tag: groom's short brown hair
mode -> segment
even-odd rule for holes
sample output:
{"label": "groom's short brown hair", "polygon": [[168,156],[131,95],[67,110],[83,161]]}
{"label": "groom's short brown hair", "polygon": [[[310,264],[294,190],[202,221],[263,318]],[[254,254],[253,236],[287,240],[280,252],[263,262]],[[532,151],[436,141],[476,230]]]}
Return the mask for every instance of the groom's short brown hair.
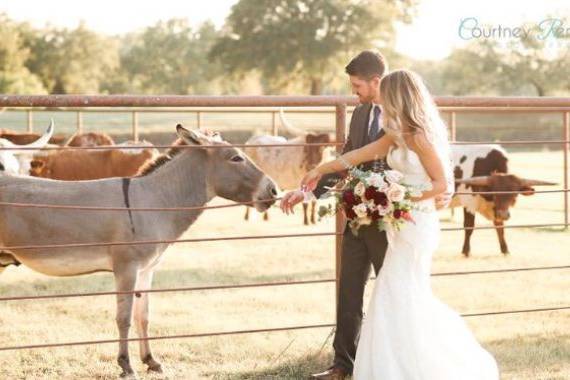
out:
{"label": "groom's short brown hair", "polygon": [[382,77],[386,70],[386,60],[382,54],[369,50],[365,50],[360,53],[350,61],[348,65],[345,67],[345,71],[348,75],[355,76],[365,79],[370,79],[375,76]]}

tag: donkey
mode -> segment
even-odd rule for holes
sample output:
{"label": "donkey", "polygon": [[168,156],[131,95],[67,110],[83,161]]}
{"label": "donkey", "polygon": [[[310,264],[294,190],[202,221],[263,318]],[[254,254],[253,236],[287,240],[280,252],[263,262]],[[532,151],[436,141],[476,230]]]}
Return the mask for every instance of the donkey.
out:
{"label": "donkey", "polygon": [[[274,202],[277,191],[275,182],[263,173],[242,151],[232,147],[218,136],[208,136],[198,131],[190,131],[177,124],[178,139],[173,148],[146,164],[136,176],[128,178],[112,178],[83,181],[62,181],[32,177],[0,177],[0,202],[42,203],[46,204],[119,207],[182,207],[203,206],[217,196],[238,202],[252,202],[259,212],[267,210]],[[41,273],[56,276],[71,276],[103,271],[113,272],[117,292],[150,289],[154,271],[169,244],[123,245],[75,248],[17,249],[26,245],[46,245],[72,243],[178,239],[201,214],[200,210],[167,212],[106,211],[33,208],[14,208],[0,206],[0,241],[3,263],[9,262],[6,256],[11,256],[13,264],[21,264]],[[148,292],[136,297],[132,294],[117,294],[116,320],[120,339],[128,338],[132,315],[140,338],[148,338],[149,310]],[[121,376],[135,377],[130,361],[127,342],[122,340],[119,344],[118,363],[122,370]],[[149,371],[163,372],[161,365],[152,355],[148,340],[141,340],[140,354]],[[202,145],[215,145],[220,147],[209,148]],[[182,145],[195,145],[184,149]]]}

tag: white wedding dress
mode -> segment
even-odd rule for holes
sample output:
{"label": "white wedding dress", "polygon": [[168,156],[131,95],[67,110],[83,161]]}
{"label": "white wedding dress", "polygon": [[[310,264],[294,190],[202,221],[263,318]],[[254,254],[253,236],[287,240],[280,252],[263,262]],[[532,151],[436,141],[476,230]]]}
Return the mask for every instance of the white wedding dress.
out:
{"label": "white wedding dress", "polygon": [[[440,237],[439,219],[432,198],[417,203],[421,210],[411,211],[416,224],[408,223],[398,232],[388,226],[388,248],[384,262],[377,279],[363,325],[357,350],[354,371],[354,380],[499,380],[497,364],[492,355],[480,346],[460,315],[436,298],[431,292],[430,275],[432,255],[438,246]],[[415,185],[428,183],[430,179],[414,151],[403,148],[392,148],[387,157],[388,166],[404,174],[404,183]]]}

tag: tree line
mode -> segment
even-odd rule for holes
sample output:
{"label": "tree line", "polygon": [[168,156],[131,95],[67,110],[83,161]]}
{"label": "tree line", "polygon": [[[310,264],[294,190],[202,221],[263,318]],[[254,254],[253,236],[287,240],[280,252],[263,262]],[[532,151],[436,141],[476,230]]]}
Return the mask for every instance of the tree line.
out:
{"label": "tree line", "polygon": [[110,94],[325,94],[346,93],[348,89],[343,67],[349,59],[362,49],[374,48],[386,55],[391,67],[408,67],[423,75],[434,93],[441,95],[519,95],[540,96],[570,94],[570,53],[568,36],[560,36],[557,49],[535,38],[522,38],[507,45],[491,40],[479,40],[452,51],[448,58],[438,61],[419,61],[395,52],[396,23],[411,23],[417,11],[418,0],[241,0],[233,6],[223,26],[217,29],[210,21],[194,27],[184,19],[161,21],[142,30],[122,35],[110,36],[90,30],[83,24],[73,29],[48,26],[40,28],[12,20],[5,14],[0,14],[0,93],[47,94],[95,93]]}

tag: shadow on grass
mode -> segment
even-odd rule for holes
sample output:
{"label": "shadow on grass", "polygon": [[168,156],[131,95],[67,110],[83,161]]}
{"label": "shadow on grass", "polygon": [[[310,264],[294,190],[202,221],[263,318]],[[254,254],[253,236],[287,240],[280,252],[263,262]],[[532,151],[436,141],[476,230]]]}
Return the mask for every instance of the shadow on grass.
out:
{"label": "shadow on grass", "polygon": [[319,354],[313,353],[308,353],[305,355],[285,360],[281,360],[276,364],[267,368],[238,373],[224,373],[226,374],[214,373],[210,374],[214,379],[235,380],[244,380],[248,379],[263,380],[268,380],[281,379],[285,380],[302,379],[308,379],[310,374],[320,372],[329,367],[332,362],[332,355],[323,353]]}
{"label": "shadow on grass", "polygon": [[[543,336],[533,335],[515,337],[508,339],[498,340],[483,344],[497,359],[503,379],[548,379],[557,380],[568,379],[568,368],[566,363],[570,363],[570,335],[554,336]],[[291,379],[307,379],[309,375],[327,368],[332,363],[332,356],[329,343],[322,354],[316,350],[303,355],[283,360],[278,360],[276,364],[261,365],[259,369],[235,373],[209,373],[208,375],[215,379],[234,380],[254,379],[258,380]]]}

